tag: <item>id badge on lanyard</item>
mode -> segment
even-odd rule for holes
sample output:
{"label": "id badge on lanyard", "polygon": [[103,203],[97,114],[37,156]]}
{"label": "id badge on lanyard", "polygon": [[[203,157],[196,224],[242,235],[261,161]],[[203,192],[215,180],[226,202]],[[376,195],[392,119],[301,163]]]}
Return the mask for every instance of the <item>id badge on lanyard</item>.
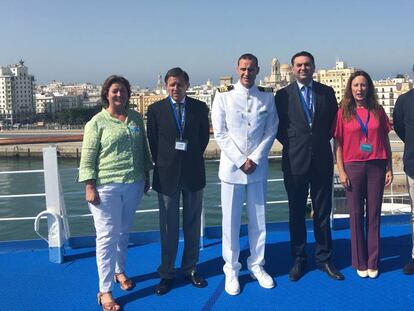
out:
{"label": "id badge on lanyard", "polygon": [[177,138],[175,142],[175,149],[178,150],[183,151],[187,151],[187,149],[188,141],[186,140],[180,139],[182,138]]}
{"label": "id badge on lanyard", "polygon": [[371,153],[372,151],[372,144],[368,143],[362,143],[360,146],[360,150],[363,152]]}
{"label": "id badge on lanyard", "polygon": [[[184,104],[184,108],[180,111],[178,112],[174,104],[171,99],[170,101],[176,123],[180,136],[180,137],[176,139],[175,144],[175,150],[183,151],[187,151],[188,142],[189,141],[182,138],[185,125],[185,116],[186,118],[185,111],[185,102]],[[178,113],[180,113],[181,117],[181,123],[179,122],[180,120]]]}
{"label": "id badge on lanyard", "polygon": [[365,123],[364,125],[360,117],[356,113],[356,118],[358,122],[365,137],[365,141],[364,142],[360,144],[360,149],[361,151],[366,153],[370,153],[373,151],[373,147],[371,143],[368,142],[368,126],[370,115],[369,109],[368,111],[368,115]]}

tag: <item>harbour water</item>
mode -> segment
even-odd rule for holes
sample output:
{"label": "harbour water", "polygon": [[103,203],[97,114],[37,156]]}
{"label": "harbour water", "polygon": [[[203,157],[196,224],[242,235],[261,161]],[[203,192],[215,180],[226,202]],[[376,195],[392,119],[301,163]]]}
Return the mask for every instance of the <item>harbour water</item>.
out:
{"label": "harbour water", "polygon": [[[60,158],[59,165],[61,181],[65,197],[65,205],[69,216],[74,215],[88,214],[89,210],[85,201],[83,184],[77,182],[77,168],[79,164],[76,159]],[[221,225],[220,192],[217,175],[218,167],[218,161],[207,161],[206,165],[207,181],[204,198],[205,222],[207,226]],[[16,195],[21,194],[44,193],[43,173],[31,173],[29,174],[0,174],[0,195]],[[0,198],[0,218],[21,217],[33,217],[45,209],[45,197],[30,197],[28,198]],[[33,231],[33,220],[19,220],[15,221],[0,221],[0,241],[11,240],[33,239],[38,237]],[[0,171],[35,170],[43,169],[43,163],[41,158],[0,158]],[[91,217],[78,217],[69,219],[71,236],[90,235],[94,234],[93,222]],[[158,230],[158,213],[156,212],[138,213],[135,220],[134,231]],[[286,203],[276,204],[272,203],[268,205],[266,217],[268,222],[284,221],[288,219],[288,208]],[[268,187],[268,202],[286,200],[286,194],[284,189],[283,182],[269,182]],[[157,209],[157,197],[155,192],[150,192],[148,196],[144,196],[139,210]],[[282,174],[279,161],[270,159],[269,172],[269,179],[275,179],[282,178]],[[246,213],[243,213],[243,223],[247,220]]]}

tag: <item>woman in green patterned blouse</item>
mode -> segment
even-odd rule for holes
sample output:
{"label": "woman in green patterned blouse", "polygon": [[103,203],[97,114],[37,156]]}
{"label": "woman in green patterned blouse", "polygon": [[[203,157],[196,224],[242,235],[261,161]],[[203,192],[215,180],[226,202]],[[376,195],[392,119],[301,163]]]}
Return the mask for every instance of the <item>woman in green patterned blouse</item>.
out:
{"label": "woman in green patterned blouse", "polygon": [[98,303],[106,310],[114,311],[121,309],[112,296],[113,282],[119,283],[122,290],[131,290],[135,284],[124,273],[129,234],[136,210],[144,193],[149,190],[149,171],[152,167],[142,116],[137,112],[128,107],[131,91],[129,82],[124,77],[112,75],[105,80],[101,93],[101,100],[104,108],[87,123],[85,127],[79,175],[79,181],[85,183],[86,200],[93,216],[96,233],[96,253],[99,281]]}

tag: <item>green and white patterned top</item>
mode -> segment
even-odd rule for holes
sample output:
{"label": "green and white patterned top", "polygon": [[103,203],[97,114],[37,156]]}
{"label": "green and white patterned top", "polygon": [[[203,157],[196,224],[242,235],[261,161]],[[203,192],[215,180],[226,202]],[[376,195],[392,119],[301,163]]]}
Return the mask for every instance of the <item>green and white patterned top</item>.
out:
{"label": "green and white patterned top", "polygon": [[89,180],[95,180],[97,185],[112,183],[131,183],[145,179],[145,173],[152,169],[153,165],[151,160],[142,116],[137,112],[128,108],[125,123],[113,117],[104,108],[102,111],[95,115],[85,126],[78,181],[83,182]]}

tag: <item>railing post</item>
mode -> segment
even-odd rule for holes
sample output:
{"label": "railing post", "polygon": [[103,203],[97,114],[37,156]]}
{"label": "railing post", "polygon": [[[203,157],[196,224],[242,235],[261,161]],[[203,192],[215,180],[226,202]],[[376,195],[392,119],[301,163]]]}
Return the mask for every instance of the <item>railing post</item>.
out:
{"label": "railing post", "polygon": [[204,248],[204,244],[205,226],[205,219],[204,202],[204,196],[203,194],[202,205],[201,216],[201,220],[200,225],[201,223],[200,236],[200,249],[203,250]]}
{"label": "railing post", "polygon": [[[334,217],[336,207],[335,192],[335,168],[333,169],[332,182],[331,201],[332,206],[331,206],[330,225],[331,229],[335,230],[335,224],[334,220],[335,216]],[[333,158],[334,158],[333,164],[335,167],[336,159],[335,148],[333,139],[332,138],[330,142],[331,146],[331,149],[334,156]]]}
{"label": "railing post", "polygon": [[63,263],[63,258],[64,244],[70,236],[69,228],[67,220],[66,211],[64,204],[63,193],[58,169],[57,158],[57,152],[56,147],[48,146],[50,147],[43,148],[43,154],[44,176],[46,200],[46,210],[52,214],[59,216],[57,217],[47,216],[48,222],[49,261],[56,263]]}
{"label": "railing post", "polygon": [[394,198],[393,187],[393,183],[391,183],[390,185],[391,201],[391,205],[392,207],[391,212],[393,216],[394,214]]}

